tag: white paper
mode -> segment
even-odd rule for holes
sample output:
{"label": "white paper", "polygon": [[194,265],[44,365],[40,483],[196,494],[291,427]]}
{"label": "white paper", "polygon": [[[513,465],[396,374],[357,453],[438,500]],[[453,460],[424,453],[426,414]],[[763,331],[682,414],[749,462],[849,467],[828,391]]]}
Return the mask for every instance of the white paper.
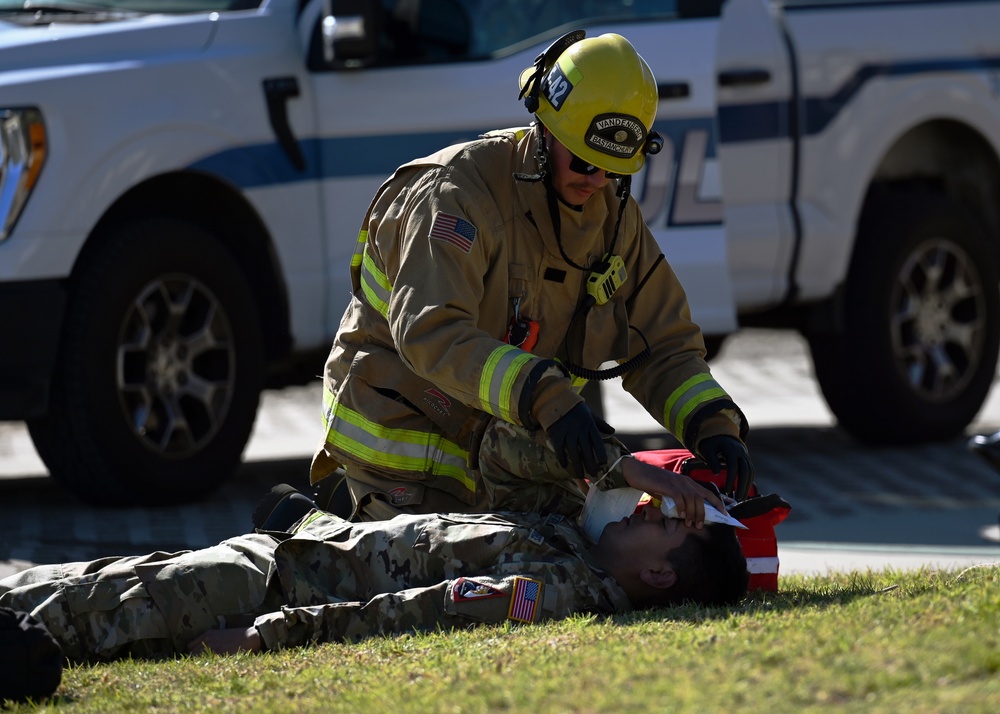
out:
{"label": "white paper", "polygon": [[[742,529],[749,529],[747,527],[727,513],[720,511],[713,506],[706,502],[705,505],[705,523],[718,523],[730,525]],[[661,510],[666,517],[677,518],[677,508],[673,500],[668,497],[664,497],[661,502]]]}
{"label": "white paper", "polygon": [[[634,513],[643,494],[640,490],[629,487],[601,491],[593,486],[588,492],[580,520],[581,528],[592,542],[597,543],[604,528],[607,524],[618,521]],[[721,523],[744,529],[748,528],[728,514],[720,511],[706,502],[705,507],[705,522],[710,523]],[[677,510],[675,502],[669,498],[663,498],[660,505],[661,511],[666,517],[677,518]]]}

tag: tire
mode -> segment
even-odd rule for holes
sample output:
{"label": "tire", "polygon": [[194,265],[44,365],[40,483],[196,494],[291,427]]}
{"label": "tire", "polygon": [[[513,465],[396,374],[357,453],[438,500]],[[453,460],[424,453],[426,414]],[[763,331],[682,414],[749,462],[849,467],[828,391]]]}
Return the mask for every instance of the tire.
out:
{"label": "tire", "polygon": [[840,331],[808,336],[819,387],[841,426],[861,441],[874,445],[904,444],[951,439],[961,434],[983,405],[995,376],[1000,338],[1000,289],[996,259],[986,234],[967,209],[945,197],[928,193],[886,194],[870,198],[861,217],[855,253],[844,288]]}
{"label": "tire", "polygon": [[209,232],[196,225],[166,216],[133,220],[95,238],[100,242],[74,279],[47,415],[28,423],[30,436],[52,476],[81,499],[95,505],[166,505],[199,500],[215,490],[236,468],[253,426],[263,382],[262,335],[247,279],[230,253]]}

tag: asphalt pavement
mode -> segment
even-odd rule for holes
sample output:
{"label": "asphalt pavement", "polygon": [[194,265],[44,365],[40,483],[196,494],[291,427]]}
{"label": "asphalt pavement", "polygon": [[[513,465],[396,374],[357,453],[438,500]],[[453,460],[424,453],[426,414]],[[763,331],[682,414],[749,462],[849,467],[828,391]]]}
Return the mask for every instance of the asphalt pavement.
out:
{"label": "asphalt pavement", "polygon": [[[762,493],[779,493],[793,506],[789,517],[777,527],[781,574],[916,567],[957,569],[1000,561],[1000,476],[966,449],[966,438],[902,448],[866,447],[838,429],[817,388],[802,339],[791,333],[749,329],[727,341],[711,369],[740,405],[751,423],[750,447]],[[306,489],[309,458],[320,433],[320,393],[318,384],[266,392],[242,466],[227,483],[207,500],[184,507],[101,509],[81,503],[49,478],[21,423],[0,422],[0,576],[39,563],[87,560],[99,557],[204,547],[249,530],[252,507],[271,486],[282,481]],[[675,445],[614,381],[603,384],[606,418],[632,450],[665,448]],[[1000,389],[995,385],[986,404],[966,436],[1000,430]]]}

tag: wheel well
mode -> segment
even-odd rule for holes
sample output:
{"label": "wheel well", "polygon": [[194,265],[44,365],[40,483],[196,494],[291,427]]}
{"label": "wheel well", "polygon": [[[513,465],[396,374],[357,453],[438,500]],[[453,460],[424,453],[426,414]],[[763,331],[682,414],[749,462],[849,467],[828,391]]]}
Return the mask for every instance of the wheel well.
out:
{"label": "wheel well", "polygon": [[934,120],[916,126],[901,136],[886,154],[876,170],[865,199],[866,203],[872,198],[873,192],[885,188],[917,187],[939,191],[969,208],[994,240],[994,246],[1000,237],[1000,161],[994,148],[982,135],[967,125],[951,120]]}
{"label": "wheel well", "polygon": [[[979,132],[960,122],[942,119],[925,122],[912,128],[896,140],[877,167],[867,189],[858,219],[875,203],[883,199],[887,193],[914,192],[931,192],[943,195],[968,208],[975,220],[980,223],[990,237],[994,260],[1000,262],[1000,161],[994,148]],[[810,333],[841,330],[842,283],[831,298],[795,311],[792,320],[801,332]]]}
{"label": "wheel well", "polygon": [[114,203],[95,226],[74,266],[74,277],[87,261],[104,230],[115,224],[135,218],[152,215],[174,216],[201,225],[216,235],[240,265],[248,277],[262,323],[265,357],[270,366],[288,358],[292,345],[289,323],[289,306],[286,286],[280,273],[278,261],[267,231],[251,206],[236,192],[229,187],[207,176],[193,173],[175,173],[154,178],[132,188]]}

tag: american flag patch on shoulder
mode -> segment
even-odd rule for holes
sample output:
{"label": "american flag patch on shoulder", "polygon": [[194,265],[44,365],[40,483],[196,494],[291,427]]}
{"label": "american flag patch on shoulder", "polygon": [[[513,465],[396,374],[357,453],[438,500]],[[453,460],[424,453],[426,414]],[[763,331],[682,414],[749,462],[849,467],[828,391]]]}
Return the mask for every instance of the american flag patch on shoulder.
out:
{"label": "american flag patch on shoulder", "polygon": [[470,252],[477,234],[477,228],[470,222],[457,216],[442,212],[437,212],[434,217],[430,231],[430,238],[453,244],[466,253]]}
{"label": "american flag patch on shoulder", "polygon": [[514,580],[514,585],[507,619],[529,623],[535,622],[542,585],[541,581],[518,576]]}

